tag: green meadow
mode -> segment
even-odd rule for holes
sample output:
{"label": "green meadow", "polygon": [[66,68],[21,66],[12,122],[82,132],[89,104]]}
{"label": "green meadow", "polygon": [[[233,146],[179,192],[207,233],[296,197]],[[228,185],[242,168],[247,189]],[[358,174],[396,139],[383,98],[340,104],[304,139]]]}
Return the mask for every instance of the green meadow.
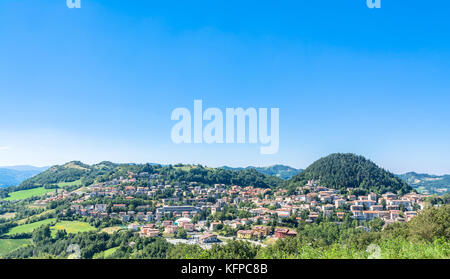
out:
{"label": "green meadow", "polygon": [[97,253],[93,256],[93,259],[106,259],[112,255],[114,254],[114,252],[120,247],[114,247],[101,252]]}
{"label": "green meadow", "polygon": [[52,233],[52,235],[55,235],[57,230],[64,230],[68,233],[75,233],[91,231],[96,230],[97,229],[89,224],[89,223],[77,221],[62,221],[57,223],[51,227]]}
{"label": "green meadow", "polygon": [[57,211],[54,209],[50,209],[41,213],[29,216],[29,217],[22,219],[16,221],[18,225],[22,225],[26,223],[26,222],[36,218],[38,218],[48,214],[54,213]]}
{"label": "green meadow", "polygon": [[61,182],[57,184],[58,186],[58,187],[62,188],[72,186],[79,186],[83,185],[81,183],[81,179],[78,180],[70,182]]}
{"label": "green meadow", "polygon": [[41,196],[50,192],[54,192],[56,190],[54,189],[46,189],[43,187],[38,187],[40,188],[36,188],[9,193],[9,197],[8,197],[3,200],[7,201],[11,201],[22,200],[33,197]]}
{"label": "green meadow", "polygon": [[0,258],[13,251],[21,247],[31,244],[31,240],[29,239],[0,239]]}
{"label": "green meadow", "polygon": [[48,219],[32,223],[22,225],[11,228],[7,234],[5,235],[12,235],[22,233],[31,233],[37,228],[44,225],[50,224],[56,221],[56,218],[51,218],[49,219]]}
{"label": "green meadow", "polygon": [[12,212],[13,213],[7,212],[9,213],[0,214],[0,219],[2,219],[7,220],[15,217],[16,213]]}

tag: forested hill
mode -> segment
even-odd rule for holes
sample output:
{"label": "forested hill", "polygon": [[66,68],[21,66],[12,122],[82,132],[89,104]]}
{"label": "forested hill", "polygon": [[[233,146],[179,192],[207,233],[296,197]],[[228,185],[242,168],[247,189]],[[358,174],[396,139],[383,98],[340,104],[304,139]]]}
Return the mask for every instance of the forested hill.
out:
{"label": "forested hill", "polygon": [[65,164],[51,167],[46,171],[21,183],[19,188],[24,189],[44,186],[48,187],[63,182],[68,182],[79,181],[81,185],[89,185],[93,183],[104,182],[123,177],[129,177],[130,173],[139,174],[139,173],[158,174],[161,176],[165,183],[186,182],[194,182],[211,185],[221,184],[247,186],[251,186],[263,188],[273,188],[283,186],[287,183],[280,178],[266,175],[252,169],[239,170],[239,171],[209,168],[198,165],[174,165],[164,166],[152,164],[117,164],[109,162],[104,162],[93,165],[88,165],[77,161],[73,161]]}
{"label": "forested hill", "polygon": [[361,156],[353,154],[346,154],[336,153],[320,159],[312,164],[307,169],[295,176],[289,181],[290,185],[304,185],[310,180],[315,180],[320,181],[320,185],[336,189],[357,188],[378,193],[393,192],[407,193],[414,190],[408,184],[393,174],[379,167],[371,161]]}
{"label": "forested hill", "polygon": [[257,170],[257,171],[267,175],[279,177],[286,180],[290,179],[292,177],[302,171],[301,169],[296,169],[289,166],[281,165],[272,165],[274,166],[262,167],[255,167],[251,166],[244,168],[234,168],[225,166],[222,168],[229,170],[238,170],[253,169]]}

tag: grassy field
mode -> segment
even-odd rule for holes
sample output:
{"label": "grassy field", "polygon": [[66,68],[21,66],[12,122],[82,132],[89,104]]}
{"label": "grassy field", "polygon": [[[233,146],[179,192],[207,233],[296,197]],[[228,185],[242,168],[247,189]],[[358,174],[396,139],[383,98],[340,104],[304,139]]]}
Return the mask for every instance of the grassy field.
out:
{"label": "grassy field", "polygon": [[54,209],[50,209],[38,214],[30,216],[30,217],[18,220],[17,223],[20,225],[24,224],[27,221],[34,218],[38,218],[44,215],[45,215],[56,212],[56,210]]}
{"label": "grassy field", "polygon": [[7,234],[8,235],[12,235],[20,233],[29,233],[33,232],[36,228],[38,228],[43,225],[49,224],[57,220],[55,219],[57,218],[50,218],[52,219],[48,219],[32,223],[22,225],[11,228]]}
{"label": "grassy field", "polygon": [[46,189],[43,187],[38,187],[40,188],[36,188],[9,193],[9,197],[8,197],[3,200],[7,201],[11,201],[22,200],[33,197],[40,196],[41,196],[50,192],[54,192],[56,190],[54,189]]}
{"label": "grassy field", "polygon": [[81,187],[75,190],[71,191],[71,193],[76,193],[80,192],[85,193],[89,191],[90,190],[86,187]]}
{"label": "grassy field", "polygon": [[96,228],[85,222],[75,221],[62,221],[55,224],[55,225],[51,227],[52,233],[52,235],[55,235],[57,230],[66,230],[67,233],[76,233],[90,231],[96,230]]}
{"label": "grassy field", "polygon": [[[188,171],[193,169],[197,169],[200,167],[196,165],[184,165],[182,166],[177,166],[173,168],[181,170],[185,171]],[[205,167],[205,169],[207,169],[211,170],[213,169],[209,167]]]}
{"label": "grassy field", "polygon": [[109,227],[101,229],[100,232],[105,232],[109,234],[113,234],[113,233],[122,229],[120,226],[116,226],[112,227]]}
{"label": "grassy field", "polygon": [[263,244],[268,245],[270,245],[275,244],[278,239],[274,237],[270,237],[270,238],[265,239],[263,243]]}
{"label": "grassy field", "polygon": [[10,212],[6,213],[0,215],[0,219],[10,219],[15,217],[16,213],[15,212],[9,213]]}
{"label": "grassy field", "polygon": [[96,253],[93,257],[93,259],[103,259],[107,258],[113,254],[119,247],[116,247],[109,249],[102,252]]}
{"label": "grassy field", "polygon": [[27,239],[0,239],[0,258],[13,251],[23,246],[25,246],[31,244],[31,240]]}
{"label": "grassy field", "polygon": [[58,187],[62,188],[72,186],[78,185],[76,186],[81,186],[81,179],[71,182],[61,182],[57,184],[58,186]]}
{"label": "grassy field", "polygon": [[45,206],[47,205],[37,204],[29,204],[25,206],[29,209],[39,209],[47,207]]}

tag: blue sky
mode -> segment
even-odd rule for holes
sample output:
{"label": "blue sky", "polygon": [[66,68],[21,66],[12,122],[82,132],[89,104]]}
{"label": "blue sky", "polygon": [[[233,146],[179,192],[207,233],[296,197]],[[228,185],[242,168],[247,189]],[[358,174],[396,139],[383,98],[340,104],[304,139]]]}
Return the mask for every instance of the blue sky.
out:
{"label": "blue sky", "polygon": [[[64,0],[1,0],[0,8],[0,165],[31,164],[41,166],[76,160],[92,163],[107,160],[119,162],[199,163],[211,166],[229,165],[233,166],[286,164],[300,168],[306,167],[315,160],[334,152],[353,152],[366,156],[385,168],[395,172],[417,171],[441,174],[450,172],[450,9],[449,1],[428,1],[382,0],[382,9],[368,9],[364,0],[320,1],[301,0],[291,1],[170,1],[82,0],[82,9],[67,9]],[[171,111],[178,107],[192,108],[194,99],[202,99],[204,107],[276,107],[280,108],[280,149],[276,155],[260,155],[259,144],[229,145],[177,145],[171,142],[170,132],[175,122],[170,120]]]}

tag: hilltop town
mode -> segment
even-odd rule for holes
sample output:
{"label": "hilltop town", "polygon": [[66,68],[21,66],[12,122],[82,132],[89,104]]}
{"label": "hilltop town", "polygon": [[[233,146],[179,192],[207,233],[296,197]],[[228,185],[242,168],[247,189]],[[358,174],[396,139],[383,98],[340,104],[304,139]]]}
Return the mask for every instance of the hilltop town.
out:
{"label": "hilltop town", "polygon": [[[312,223],[320,219],[328,219],[338,223],[347,217],[363,223],[379,218],[385,224],[396,222],[408,222],[425,206],[424,201],[427,196],[411,193],[400,196],[394,193],[360,195],[352,194],[352,189],[347,189],[347,194],[321,186],[318,181],[310,181],[305,185],[299,185],[294,194],[288,195],[285,189],[272,190],[267,188],[244,187],[236,185],[215,184],[211,187],[200,186],[195,182],[172,185],[157,183],[165,179],[158,174],[128,172],[128,176],[101,183],[97,183],[71,192],[63,191],[46,198],[34,201],[34,205],[46,205],[54,201],[69,201],[70,207],[61,211],[62,216],[83,220],[87,218],[91,218],[103,220],[107,218],[117,220],[117,224],[129,230],[136,231],[143,237],[163,236],[170,240],[180,236],[192,243],[216,243],[221,236],[252,240],[262,243],[268,238],[283,238],[297,235],[296,224],[301,222]],[[148,186],[133,186],[137,181],[156,185]],[[135,199],[141,201],[149,201],[148,204],[136,206]],[[123,200],[123,203],[114,203],[113,200]],[[369,229],[362,225],[361,229]]]}
{"label": "hilltop town", "polygon": [[[408,240],[391,234],[392,229],[404,231],[400,235],[414,239],[418,235],[431,241],[437,237],[448,237],[438,232],[445,231],[447,217],[423,221],[423,219],[448,212],[448,196],[421,195],[404,182],[365,159],[351,154],[336,154],[320,160],[289,180],[263,174],[253,169],[233,170],[208,168],[198,165],[178,165],[172,166],[102,163],[90,166],[77,161],[53,167],[15,187],[6,188],[0,191],[0,249],[0,257],[17,258],[44,257],[71,258],[68,244],[82,245],[80,258],[127,258],[131,257],[154,258],[182,258],[186,256],[213,258],[234,257],[245,258],[266,257],[317,257],[316,253],[334,253],[334,245],[341,245],[344,256],[367,257],[364,244],[370,241],[388,241],[391,237],[400,242],[400,249],[409,249]],[[421,222],[433,222],[445,230],[422,231]],[[447,242],[431,242],[427,245],[447,245]],[[432,249],[424,245],[424,251],[446,251]],[[420,214],[431,209],[441,212]],[[288,250],[283,245],[291,245]]]}

